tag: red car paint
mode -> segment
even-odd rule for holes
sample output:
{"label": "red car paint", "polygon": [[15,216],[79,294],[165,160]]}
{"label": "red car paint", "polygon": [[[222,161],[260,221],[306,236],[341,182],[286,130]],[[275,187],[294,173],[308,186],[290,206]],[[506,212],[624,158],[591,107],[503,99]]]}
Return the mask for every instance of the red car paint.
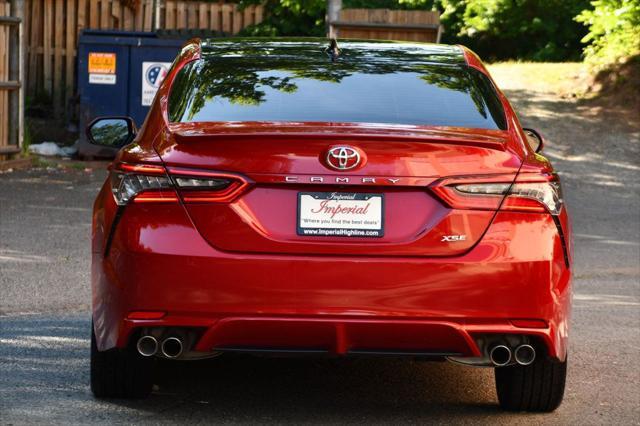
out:
{"label": "red car paint", "polygon": [[[234,181],[226,193],[191,193],[169,189],[141,193],[122,209],[117,206],[107,180],[94,205],[92,247],[93,320],[98,349],[125,348],[141,327],[193,327],[203,331],[193,350],[207,353],[223,348],[289,348],[324,351],[339,355],[363,352],[454,354],[465,357],[482,356],[476,340],[479,335],[494,333],[535,336],[544,344],[551,358],[566,359],[571,292],[571,225],[565,208],[556,216],[521,205],[508,206],[509,201],[469,208],[443,196],[449,182],[526,182],[552,179],[553,170],[549,162],[530,148],[520,124],[503,93],[498,93],[507,118],[507,130],[324,123],[169,123],[167,107],[171,85],[182,67],[201,56],[199,41],[187,44],[159,91],[148,116],[134,143],[121,150],[114,162],[115,169],[142,172],[152,175],[226,176]],[[335,237],[309,237],[296,235],[296,200],[299,191],[378,192],[385,194],[385,235],[379,239]],[[351,146],[365,154],[367,160],[353,170],[335,171],[322,160],[330,146]],[[467,64],[489,75],[477,56],[464,49]],[[467,238],[443,243],[443,238],[461,235]]]}

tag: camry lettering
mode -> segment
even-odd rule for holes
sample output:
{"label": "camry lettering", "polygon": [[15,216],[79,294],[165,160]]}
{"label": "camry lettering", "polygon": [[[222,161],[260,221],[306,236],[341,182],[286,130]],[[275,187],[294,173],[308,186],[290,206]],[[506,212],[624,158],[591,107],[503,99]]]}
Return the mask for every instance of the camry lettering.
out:
{"label": "camry lettering", "polygon": [[[386,178],[364,177],[360,178],[338,177],[330,178],[332,177],[312,176],[307,178],[307,182],[314,183],[335,183],[339,184],[350,183],[373,184],[379,183],[396,184],[402,180],[399,178]],[[297,176],[285,176],[283,181],[290,183],[295,183],[304,182],[304,180]]]}

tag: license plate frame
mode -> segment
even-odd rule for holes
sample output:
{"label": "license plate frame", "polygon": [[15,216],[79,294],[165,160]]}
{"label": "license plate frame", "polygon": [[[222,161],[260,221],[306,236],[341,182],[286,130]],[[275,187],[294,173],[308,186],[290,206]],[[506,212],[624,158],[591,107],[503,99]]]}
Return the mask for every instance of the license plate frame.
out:
{"label": "license plate frame", "polygon": [[[384,236],[385,226],[385,198],[383,193],[329,192],[298,192],[297,199],[296,232],[299,236],[313,237],[380,238]],[[309,210],[314,208],[320,211],[314,212]],[[330,208],[340,208],[337,212]],[[326,205],[321,203],[327,201]],[[364,207],[368,209],[363,212]]]}

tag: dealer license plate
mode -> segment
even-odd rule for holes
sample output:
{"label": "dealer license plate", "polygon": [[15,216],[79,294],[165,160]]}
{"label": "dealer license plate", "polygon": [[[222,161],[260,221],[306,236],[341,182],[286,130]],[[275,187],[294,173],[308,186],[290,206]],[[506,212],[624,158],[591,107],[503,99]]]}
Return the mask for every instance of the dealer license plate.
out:
{"label": "dealer license plate", "polygon": [[370,237],[382,237],[384,233],[384,194],[329,192],[299,192],[298,199],[297,234],[305,236]]}

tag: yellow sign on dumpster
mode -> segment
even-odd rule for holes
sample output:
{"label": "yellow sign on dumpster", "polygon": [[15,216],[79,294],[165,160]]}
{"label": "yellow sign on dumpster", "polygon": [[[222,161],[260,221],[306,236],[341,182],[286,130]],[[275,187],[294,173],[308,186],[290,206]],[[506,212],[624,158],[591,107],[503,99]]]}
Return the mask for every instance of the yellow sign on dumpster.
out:
{"label": "yellow sign on dumpster", "polygon": [[116,70],[116,53],[107,53],[89,52],[89,73],[108,74],[115,74]]}
{"label": "yellow sign on dumpster", "polygon": [[116,80],[116,53],[92,52],[89,53],[88,63],[89,83],[92,84],[115,84]]}

